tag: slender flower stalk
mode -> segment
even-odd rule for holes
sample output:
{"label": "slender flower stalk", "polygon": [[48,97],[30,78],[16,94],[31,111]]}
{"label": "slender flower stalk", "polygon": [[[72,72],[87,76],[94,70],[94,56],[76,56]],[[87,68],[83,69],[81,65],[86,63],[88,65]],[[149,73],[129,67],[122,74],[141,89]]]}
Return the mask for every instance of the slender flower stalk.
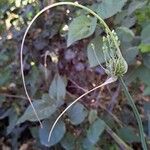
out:
{"label": "slender flower stalk", "polygon": [[140,136],[143,148],[143,150],[147,150],[146,139],[145,141],[144,131],[141,118],[140,119],[140,115],[132,98],[128,90],[128,89],[123,80],[121,76],[119,79],[120,79],[120,82],[123,88],[124,92],[131,107],[133,111],[137,121],[139,128]]}

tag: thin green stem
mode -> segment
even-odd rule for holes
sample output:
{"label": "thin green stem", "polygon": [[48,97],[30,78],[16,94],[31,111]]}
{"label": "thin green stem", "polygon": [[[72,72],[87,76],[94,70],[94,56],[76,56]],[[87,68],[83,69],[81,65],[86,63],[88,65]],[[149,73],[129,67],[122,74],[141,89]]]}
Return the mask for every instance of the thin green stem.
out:
{"label": "thin green stem", "polygon": [[114,131],[113,133],[113,131],[106,123],[106,130],[117,143],[120,147],[121,149],[130,150],[134,150],[126,144]]}
{"label": "thin green stem", "polygon": [[145,138],[144,133],[144,131],[141,118],[140,119],[140,115],[134,102],[129,92],[127,87],[124,82],[122,78],[120,76],[120,81],[123,88],[124,92],[131,107],[133,111],[137,121],[139,128],[140,136],[143,149],[144,150],[148,150],[147,147]]}

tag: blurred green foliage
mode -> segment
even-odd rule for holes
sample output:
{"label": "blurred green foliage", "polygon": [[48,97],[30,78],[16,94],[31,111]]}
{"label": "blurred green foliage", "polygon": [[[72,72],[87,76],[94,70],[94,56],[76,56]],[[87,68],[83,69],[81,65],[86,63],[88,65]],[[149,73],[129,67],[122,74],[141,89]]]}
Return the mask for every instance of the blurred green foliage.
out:
{"label": "blurred green foliage", "polygon": [[[114,90],[118,85],[118,83],[105,90],[101,93],[97,92],[88,96],[69,110],[56,127],[51,143],[47,142],[48,133],[52,123],[56,117],[69,103],[88,89],[96,85],[102,81],[105,76],[100,68],[95,66],[98,65],[91,50],[90,43],[92,42],[96,48],[96,52],[101,63],[104,62],[102,55],[101,38],[104,34],[102,28],[96,25],[96,20],[93,18],[87,18],[87,14],[81,10],[71,7],[61,7],[45,12],[36,22],[32,27],[25,42],[24,55],[24,70],[27,88],[31,96],[34,100],[34,104],[45,127],[44,129],[40,129],[34,116],[34,112],[28,104],[24,91],[20,74],[20,45],[23,34],[28,24],[37,12],[53,1],[50,0],[0,0],[0,120],[0,137],[5,139],[0,146],[4,146],[8,142],[12,149],[17,149],[32,139],[36,139],[36,144],[33,143],[33,149],[41,149],[48,147],[54,149],[77,150],[96,150],[103,149],[118,150],[119,146],[114,141],[106,132],[105,127],[105,122],[126,142],[135,149],[139,148],[139,137],[137,134],[137,129],[136,122],[133,115],[130,111],[128,104],[124,102],[124,96],[121,94],[116,98],[120,103],[115,107],[111,113],[107,108],[102,110],[101,104],[108,106],[112,101],[107,102],[109,98],[114,96]],[[125,77],[126,82],[129,86],[131,92],[138,102],[143,104],[138,108],[141,110],[143,105],[147,105],[143,121],[145,125],[145,133],[149,138],[150,128],[147,123],[150,122],[149,112],[150,108],[145,101],[149,101],[149,97],[143,96],[150,96],[150,6],[150,2],[146,0],[116,0],[94,0],[96,1],[87,0],[78,2],[91,8],[104,18],[110,28],[116,31],[121,41],[121,51],[129,66],[129,70]],[[44,66],[44,59],[47,49],[50,55],[47,58],[47,67]],[[115,120],[115,116],[124,126],[119,126]],[[69,32],[63,28],[66,24],[70,28]],[[67,49],[66,43],[66,39],[69,45],[74,44]],[[77,81],[78,85],[72,81]],[[124,111],[124,117],[121,116]],[[108,115],[114,115],[114,118]],[[58,62],[54,61],[58,58]],[[52,2],[59,2],[55,0]]]}

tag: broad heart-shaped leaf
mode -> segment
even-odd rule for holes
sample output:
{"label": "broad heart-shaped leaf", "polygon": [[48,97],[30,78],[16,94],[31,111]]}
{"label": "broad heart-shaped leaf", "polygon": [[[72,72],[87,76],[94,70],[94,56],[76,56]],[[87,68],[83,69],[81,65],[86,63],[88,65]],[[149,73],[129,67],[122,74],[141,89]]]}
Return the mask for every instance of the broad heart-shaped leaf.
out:
{"label": "broad heart-shaped leaf", "polygon": [[92,143],[90,144],[94,144],[93,145],[97,143],[101,134],[102,134],[105,129],[105,125],[106,126],[104,121],[99,118],[90,126],[89,130],[88,128],[87,136],[88,140]]}
{"label": "broad heart-shaped leaf", "polygon": [[66,86],[65,82],[62,77],[58,74],[56,74],[50,86],[49,91],[49,95],[56,103],[57,104],[61,103],[60,106],[62,103],[64,101],[61,101],[65,98],[66,92]]}
{"label": "broad heart-shaped leaf", "polygon": [[85,118],[87,115],[87,111],[84,106],[80,103],[76,103],[74,106],[69,109],[67,113],[68,113],[68,116],[72,124],[77,125],[83,122]]}
{"label": "broad heart-shaped leaf", "polygon": [[[56,110],[57,109],[57,105],[54,104],[52,105],[49,103],[42,100],[38,100],[33,102],[33,107],[34,105],[36,112],[37,110],[37,114],[40,120],[50,117]],[[31,106],[31,104],[26,110],[25,112],[18,121],[17,124],[22,123],[27,120],[32,121],[37,121],[37,117],[36,117],[34,112]]]}
{"label": "broad heart-shaped leaf", "polygon": [[95,30],[97,22],[97,19],[95,18],[84,15],[81,15],[81,16],[74,18],[72,22],[70,23],[69,28],[67,43],[67,46],[69,46],[75,42],[82,39],[86,38],[93,34]]}
{"label": "broad heart-shaped leaf", "polygon": [[116,30],[118,36],[120,41],[121,41],[121,47],[124,51],[125,50],[131,47],[132,43],[131,43],[133,40],[135,35],[134,35],[133,31],[129,29],[126,27],[121,26],[123,27],[118,27]]}
{"label": "broad heart-shaped leaf", "polygon": [[139,50],[138,52],[138,47],[131,47],[127,49],[122,51],[123,56],[129,65],[131,64],[135,61],[136,55],[137,57]]}
{"label": "broad heart-shaped leaf", "polygon": [[49,132],[51,128],[52,122],[53,124],[52,120],[45,120],[41,123],[43,123],[43,128],[40,128],[39,131],[39,135],[41,143],[42,144],[48,147],[52,146],[60,142],[60,141],[63,137],[66,131],[65,123],[63,121],[59,121],[56,125],[52,133],[51,139],[49,143],[48,140],[48,138]]}
{"label": "broad heart-shaped leaf", "polygon": [[127,1],[128,0],[101,0],[103,1],[98,4],[96,2],[93,6],[94,9],[98,14],[100,16],[104,19],[108,18],[114,15],[118,12],[120,12],[122,8],[125,4]]}
{"label": "broad heart-shaped leaf", "polygon": [[[102,47],[103,43],[101,38],[99,36],[95,38],[88,44],[87,50],[88,62],[89,60],[90,67],[94,67],[98,65],[99,64],[98,61],[99,60],[100,63],[104,63],[105,60],[104,59],[103,50],[102,52]],[[97,56],[98,60],[97,61],[96,57]],[[94,52],[95,49],[95,54]],[[94,51],[93,49],[94,47]],[[96,56],[94,55],[96,54]]]}

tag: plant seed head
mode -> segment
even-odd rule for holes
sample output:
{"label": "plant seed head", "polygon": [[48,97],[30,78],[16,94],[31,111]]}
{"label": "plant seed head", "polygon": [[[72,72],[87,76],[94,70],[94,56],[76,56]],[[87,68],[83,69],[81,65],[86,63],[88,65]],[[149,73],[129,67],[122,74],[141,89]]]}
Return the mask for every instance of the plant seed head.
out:
{"label": "plant seed head", "polygon": [[[127,63],[123,57],[121,56],[123,55],[118,54],[117,51],[116,47],[109,34],[108,33],[106,37],[103,37],[103,44],[102,48],[104,56],[104,57],[106,64],[106,70],[105,70],[107,74],[113,77],[119,77],[124,75],[127,71],[128,67]],[[118,37],[115,31],[113,29],[112,33],[118,45],[118,47],[120,46],[120,42]]]}

